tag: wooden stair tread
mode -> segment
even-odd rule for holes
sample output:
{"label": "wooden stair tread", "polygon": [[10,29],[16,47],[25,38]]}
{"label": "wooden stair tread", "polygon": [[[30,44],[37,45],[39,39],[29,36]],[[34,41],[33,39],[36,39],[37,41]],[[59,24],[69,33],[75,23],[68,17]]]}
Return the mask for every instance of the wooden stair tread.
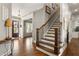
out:
{"label": "wooden stair tread", "polygon": [[51,27],[59,27],[61,25],[54,25]]}
{"label": "wooden stair tread", "polygon": [[[47,45],[54,48],[55,46],[55,45],[44,42],[40,41],[40,43],[43,43],[41,44]],[[59,49],[63,47],[64,46],[59,46]]]}
{"label": "wooden stair tread", "polygon": [[[48,45],[54,47],[54,45],[52,44],[40,41],[40,43]],[[52,43],[56,41],[55,40],[51,40],[42,38],[43,40],[52,41]],[[59,42],[60,45],[62,42]]]}
{"label": "wooden stair tread", "polygon": [[53,24],[59,24],[60,25],[62,23],[57,22]]}
{"label": "wooden stair tread", "polygon": [[[51,39],[53,40],[46,38],[41,38],[48,41],[56,42],[55,41],[55,39]],[[59,43],[61,44],[63,42],[60,41]]]}
{"label": "wooden stair tread", "polygon": [[40,48],[44,50],[53,54],[54,52],[54,51],[50,49],[43,46],[37,46]]}
{"label": "wooden stair tread", "polygon": [[53,26],[49,29],[59,28],[61,26]]}
{"label": "wooden stair tread", "polygon": [[53,47],[54,47],[54,45],[46,42],[40,41],[40,43]]}
{"label": "wooden stair tread", "polygon": [[56,25],[52,26],[51,28],[56,27],[61,27],[58,25],[54,26]]}
{"label": "wooden stair tread", "polygon": [[48,31],[55,31],[50,29],[49,29]]}
{"label": "wooden stair tread", "polygon": [[45,36],[50,36],[48,37],[52,36],[55,36],[55,34],[45,34]]}
{"label": "wooden stair tread", "polygon": [[46,33],[49,34],[54,34],[56,33],[48,32]]}
{"label": "wooden stair tread", "polygon": [[46,36],[44,37],[51,37],[55,38],[55,36],[44,35]]}
{"label": "wooden stair tread", "polygon": [[52,41],[50,42],[55,42],[55,40],[51,39],[53,40],[50,39],[42,38],[43,40]]}

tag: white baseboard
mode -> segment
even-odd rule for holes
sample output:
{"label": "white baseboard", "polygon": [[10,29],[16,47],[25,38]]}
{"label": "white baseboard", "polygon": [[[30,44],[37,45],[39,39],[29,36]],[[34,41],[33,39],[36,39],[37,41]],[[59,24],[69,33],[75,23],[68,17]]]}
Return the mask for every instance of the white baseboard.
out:
{"label": "white baseboard", "polygon": [[57,56],[61,56],[65,50],[67,46],[67,45],[66,43],[63,47],[63,48],[60,49],[60,54]]}

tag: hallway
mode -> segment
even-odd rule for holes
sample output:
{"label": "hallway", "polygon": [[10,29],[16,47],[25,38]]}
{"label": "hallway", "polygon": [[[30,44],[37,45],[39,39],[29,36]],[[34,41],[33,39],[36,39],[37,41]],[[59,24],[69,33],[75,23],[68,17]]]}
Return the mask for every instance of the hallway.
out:
{"label": "hallway", "polygon": [[68,45],[63,54],[63,56],[79,56],[79,39],[73,38],[69,44]]}
{"label": "hallway", "polygon": [[34,44],[32,44],[32,38],[30,37],[31,38],[21,39],[18,40],[18,37],[15,41],[14,39],[14,53],[13,51],[14,56],[47,56],[45,54],[39,51],[37,51]]}

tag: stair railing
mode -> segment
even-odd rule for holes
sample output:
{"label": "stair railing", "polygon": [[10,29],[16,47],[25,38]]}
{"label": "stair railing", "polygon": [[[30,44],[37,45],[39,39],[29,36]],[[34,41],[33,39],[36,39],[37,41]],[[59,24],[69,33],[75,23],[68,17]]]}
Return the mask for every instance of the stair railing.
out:
{"label": "stair railing", "polygon": [[55,40],[54,49],[54,53],[57,55],[59,55],[60,51],[60,45],[61,39],[60,41],[61,37],[61,23],[60,21],[60,26],[56,28],[52,28],[55,30]]}
{"label": "stair railing", "polygon": [[59,8],[52,14],[51,15],[49,19],[48,19],[46,23],[45,23],[39,28],[37,28],[36,33],[37,37],[36,35],[36,45],[39,46],[39,42],[44,36],[44,35],[47,31],[51,25],[52,24],[55,22],[60,14],[59,11],[60,13],[60,9]]}

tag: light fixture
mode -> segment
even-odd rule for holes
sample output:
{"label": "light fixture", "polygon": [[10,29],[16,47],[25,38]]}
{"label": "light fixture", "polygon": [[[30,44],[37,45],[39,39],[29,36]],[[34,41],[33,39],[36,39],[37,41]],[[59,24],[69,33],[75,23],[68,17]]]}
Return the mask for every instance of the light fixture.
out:
{"label": "light fixture", "polygon": [[76,12],[79,10],[77,9],[73,10]]}
{"label": "light fixture", "polygon": [[8,35],[7,39],[10,39],[9,34],[9,30],[11,26],[12,28],[12,20],[9,18],[7,18],[5,22],[5,25],[8,29]]}
{"label": "light fixture", "polygon": [[21,22],[22,18],[21,20],[21,9],[19,9],[18,12],[19,12],[18,16],[20,21],[19,22],[19,26],[22,27]]}

